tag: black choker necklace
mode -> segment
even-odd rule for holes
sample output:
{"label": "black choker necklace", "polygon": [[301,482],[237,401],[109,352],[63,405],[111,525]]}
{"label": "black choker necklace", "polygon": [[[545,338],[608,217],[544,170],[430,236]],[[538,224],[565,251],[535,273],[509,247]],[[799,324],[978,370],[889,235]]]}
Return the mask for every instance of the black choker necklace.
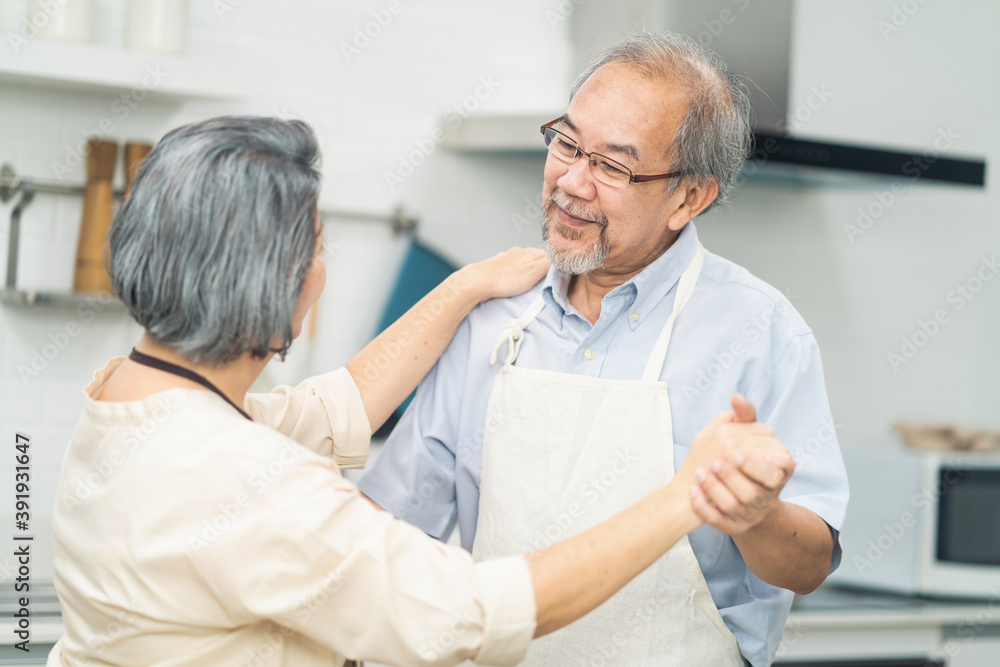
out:
{"label": "black choker necklace", "polygon": [[134,362],[185,378],[200,384],[218,395],[248,420],[253,421],[249,414],[234,403],[219,389],[207,379],[195,372],[177,365],[142,353],[133,348],[128,358]]}

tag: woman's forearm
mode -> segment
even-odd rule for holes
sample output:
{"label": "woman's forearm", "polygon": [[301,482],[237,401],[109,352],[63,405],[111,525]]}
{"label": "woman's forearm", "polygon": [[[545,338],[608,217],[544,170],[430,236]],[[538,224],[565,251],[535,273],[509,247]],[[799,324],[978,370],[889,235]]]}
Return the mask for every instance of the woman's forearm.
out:
{"label": "woman's forearm", "polygon": [[578,535],[526,556],[535,589],[537,610],[535,638],[557,630],[593,610],[655,561],[685,535],[701,525],[701,521],[692,510],[689,497],[690,479],[680,476],[614,517]]}
{"label": "woman's forearm", "polygon": [[400,318],[358,353],[346,366],[354,379],[363,400],[373,432],[377,430],[417,385],[435,363],[450,342],[462,320],[482,300],[482,292],[473,282],[467,268],[454,273],[417,303]]}
{"label": "woman's forearm", "polygon": [[373,432],[377,430],[425,376],[447,347],[464,317],[479,303],[491,298],[515,296],[526,291],[543,278],[549,266],[543,251],[537,248],[512,248],[487,260],[469,265],[454,273],[369,344],[346,365],[360,392]]}
{"label": "woman's forearm", "polygon": [[574,621],[595,608],[650,565],[687,534],[704,523],[692,506],[691,491],[695,483],[697,469],[709,466],[713,461],[755,454],[759,459],[757,473],[767,480],[788,466],[779,454],[784,453],[790,461],[786,448],[775,438],[769,426],[753,423],[733,423],[733,412],[723,412],[696,435],[683,464],[669,483],[610,519],[587,531],[526,556],[535,588],[537,612],[536,621],[536,637],[550,633]]}

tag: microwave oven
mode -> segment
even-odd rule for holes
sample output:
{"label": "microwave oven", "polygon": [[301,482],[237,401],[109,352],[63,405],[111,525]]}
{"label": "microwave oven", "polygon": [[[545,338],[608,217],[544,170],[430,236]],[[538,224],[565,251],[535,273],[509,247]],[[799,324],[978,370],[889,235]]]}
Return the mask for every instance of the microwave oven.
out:
{"label": "microwave oven", "polygon": [[843,447],[843,455],[849,479],[851,495],[841,535],[843,558],[838,570],[830,578],[831,583],[930,597],[990,598],[1000,600],[1000,453],[923,451],[900,446],[861,448]]}

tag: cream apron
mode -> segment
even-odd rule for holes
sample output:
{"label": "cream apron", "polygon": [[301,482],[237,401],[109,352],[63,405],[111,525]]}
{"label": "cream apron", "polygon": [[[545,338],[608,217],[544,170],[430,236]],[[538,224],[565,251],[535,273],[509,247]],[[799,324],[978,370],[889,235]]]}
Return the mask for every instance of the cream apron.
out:
{"label": "cream apron", "polygon": [[[507,342],[507,359],[495,383],[488,406],[482,457],[479,514],[473,554],[476,561],[530,552],[583,531],[616,514],[664,484],[674,475],[672,420],[667,385],[659,381],[674,322],[693,292],[704,259],[701,246],[679,281],[672,312],[652,352],[641,381],[609,380],[556,372],[517,368],[514,364],[527,327],[545,306],[540,295],[520,320],[511,320],[497,349]],[[666,554],[596,610],[571,625],[533,642],[522,665],[538,666],[725,667],[744,664],[735,639],[718,612],[686,536]]]}

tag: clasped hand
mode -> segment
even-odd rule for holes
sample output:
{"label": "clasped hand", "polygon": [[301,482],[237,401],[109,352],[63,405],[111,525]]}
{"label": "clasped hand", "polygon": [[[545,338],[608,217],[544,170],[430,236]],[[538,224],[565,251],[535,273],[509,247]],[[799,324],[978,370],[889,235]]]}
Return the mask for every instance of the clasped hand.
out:
{"label": "clasped hand", "polygon": [[795,464],[786,447],[774,437],[772,428],[756,422],[754,407],[741,396],[733,396],[733,411],[723,412],[697,435],[681,470],[693,483],[690,488],[692,508],[700,519],[720,531],[733,536],[741,535],[765,522],[780,505],[779,494],[794,470]]}

